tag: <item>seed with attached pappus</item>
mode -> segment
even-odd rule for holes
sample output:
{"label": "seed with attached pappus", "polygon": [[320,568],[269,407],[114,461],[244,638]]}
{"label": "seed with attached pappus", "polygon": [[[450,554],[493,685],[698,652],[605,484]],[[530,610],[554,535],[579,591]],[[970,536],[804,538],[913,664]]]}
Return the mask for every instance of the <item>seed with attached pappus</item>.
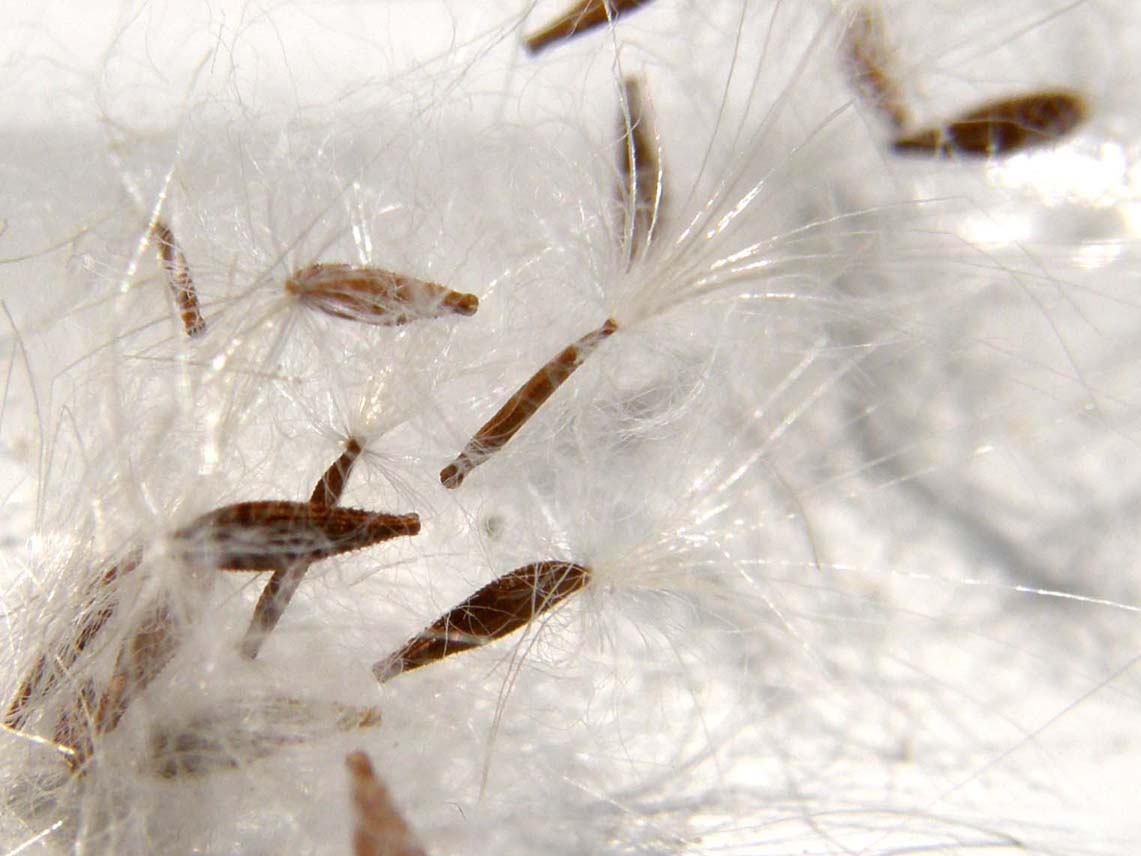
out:
{"label": "seed with attached pappus", "polygon": [[617,323],[609,318],[603,325],[565,348],[549,361],[515,392],[493,417],[479,429],[455,460],[440,472],[441,483],[450,489],[459,487],[466,475],[504,446],[598,346],[618,329]]}
{"label": "seed with attached pappus", "polygon": [[151,228],[151,232],[157,245],[161,263],[179,308],[181,320],[187,336],[196,337],[206,332],[206,323],[200,311],[197,293],[190,272],[188,263],[169,226],[161,220],[157,220]]}
{"label": "seed with attached pappus", "polygon": [[475,295],[452,291],[438,284],[423,281],[378,268],[319,263],[297,270],[285,283],[286,291],[296,296],[301,303],[333,316],[380,326],[397,326],[420,320],[455,315],[474,315],[480,303]]}
{"label": "seed with attached pappus", "polygon": [[181,556],[191,563],[233,571],[258,571],[283,569],[297,563],[311,562],[367,547],[398,536],[415,535],[420,531],[420,520],[417,514],[394,515],[349,508],[331,507],[309,502],[255,501],[231,505],[209,512],[174,534]]}
{"label": "seed with attached pappus", "polygon": [[410,640],[400,650],[374,665],[373,673],[381,683],[399,674],[487,644],[520,629],[588,584],[592,571],[578,564],[556,561],[544,561],[524,566],[494,580],[437,620],[432,625]]}

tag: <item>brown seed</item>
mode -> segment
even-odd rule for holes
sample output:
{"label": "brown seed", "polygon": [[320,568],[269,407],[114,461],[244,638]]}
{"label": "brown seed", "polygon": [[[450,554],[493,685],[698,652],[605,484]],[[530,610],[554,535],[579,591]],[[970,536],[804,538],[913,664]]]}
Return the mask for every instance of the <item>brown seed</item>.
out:
{"label": "brown seed", "polygon": [[[288,567],[275,570],[260,596],[250,623],[240,647],[243,656],[250,660],[256,658],[265,639],[276,626],[309,568],[310,562],[297,562]],[[325,472],[313,490],[309,504],[332,508],[337,505],[353,466],[362,449],[357,440],[350,438],[343,453]]]}
{"label": "brown seed", "polygon": [[416,535],[421,528],[417,514],[399,515],[376,513],[358,509],[329,507],[309,502],[255,501],[227,506],[205,514],[175,534],[182,556],[190,563],[232,571],[284,570],[295,564],[311,562],[367,547],[398,536]]}
{"label": "brown seed", "polygon": [[425,856],[425,851],[391,799],[385,787],[376,776],[368,756],[364,752],[356,751],[347,756],[346,763],[350,776],[350,786],[354,817],[353,856]]}
{"label": "brown seed", "polygon": [[1058,142],[1083,122],[1087,115],[1087,108],[1082,98],[1074,93],[1059,91],[1037,93],[994,101],[961,116],[944,127],[927,129],[897,139],[893,144],[897,152],[917,152],[946,157],[954,156],[987,157],[997,154],[1005,154]]}
{"label": "brown seed", "polygon": [[524,43],[528,52],[533,55],[561,41],[565,41],[603,25],[646,3],[651,0],[582,0],[540,30],[527,37]]}
{"label": "brown seed", "polygon": [[626,249],[628,266],[643,256],[649,248],[655,227],[662,213],[662,173],[660,159],[660,143],[653,125],[652,112],[643,94],[640,82],[636,77],[627,77],[623,83],[623,107],[619,116],[620,149],[619,154],[619,169],[621,180],[616,193],[624,218],[622,241]]}
{"label": "brown seed", "polygon": [[285,747],[304,744],[340,733],[376,727],[381,724],[381,712],[376,708],[360,708],[337,703],[280,697],[264,698],[243,695],[175,727],[155,730],[150,738],[151,769],[166,778],[209,774],[218,770],[238,768],[270,755]]}
{"label": "brown seed", "polygon": [[73,773],[78,771],[92,754],[93,746],[90,724],[94,719],[96,708],[96,701],[94,685],[90,679],[85,679],[81,684],[76,702],[65,709],[59,716],[53,734],[53,739],[58,745],[71,748],[73,752],[64,756]]}
{"label": "brown seed", "polygon": [[95,732],[100,735],[106,735],[115,729],[131,703],[158,675],[174,656],[177,648],[177,639],[174,617],[166,603],[162,602],[151,608],[147,615],[121,649],[117,657],[112,678],[98,705],[95,715]]}
{"label": "brown seed", "polygon": [[316,485],[310,497],[310,503],[331,507],[337,506],[356,460],[362,452],[362,448],[356,438],[351,438],[346,442],[345,450],[341,455],[326,471]]}
{"label": "brown seed", "polygon": [[845,42],[851,79],[862,96],[889,119],[898,131],[910,124],[910,116],[902,93],[893,76],[888,70],[890,66],[883,21],[877,12],[870,7],[860,7],[853,16],[845,35]]}
{"label": "brown seed", "polygon": [[195,337],[206,332],[206,323],[200,312],[197,294],[185,256],[177,243],[169,226],[161,220],[156,220],[151,229],[152,234],[158,246],[160,260],[179,308],[182,322],[187,335]]}
{"label": "brown seed", "polygon": [[565,348],[549,361],[515,392],[493,417],[479,429],[455,460],[441,471],[440,478],[443,485],[450,489],[458,488],[468,474],[504,446],[598,346],[618,329],[617,322],[609,318],[603,325]]}
{"label": "brown seed", "polygon": [[374,675],[382,683],[400,674],[440,660],[452,655],[488,644],[521,628],[589,583],[592,571],[583,566],[567,562],[547,561],[521,567],[489,583],[408,642],[397,652],[373,666]]}
{"label": "brown seed", "polygon": [[56,651],[50,666],[48,656],[42,653],[21,682],[16,694],[5,713],[4,724],[11,728],[20,728],[26,720],[26,707],[33,695],[44,695],[54,687],[62,673],[74,663],[94,637],[115,613],[115,601],[107,596],[107,589],[120,577],[134,571],[141,561],[141,554],[134,550],[120,563],[113,565],[100,576],[87,592],[74,635]]}
{"label": "brown seed", "polygon": [[471,316],[477,311],[479,302],[475,295],[451,291],[443,286],[377,268],[318,263],[298,270],[285,283],[286,291],[296,296],[304,304],[333,316],[380,326],[398,326],[417,320],[442,317],[452,314]]}

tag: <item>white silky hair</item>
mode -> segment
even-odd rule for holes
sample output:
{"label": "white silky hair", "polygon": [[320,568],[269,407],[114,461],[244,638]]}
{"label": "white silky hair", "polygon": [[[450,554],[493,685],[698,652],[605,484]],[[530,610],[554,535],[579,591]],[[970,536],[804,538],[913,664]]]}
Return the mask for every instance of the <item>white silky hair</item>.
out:
{"label": "white silky hair", "polygon": [[[1128,0],[878,3],[893,71],[919,124],[939,123],[993,98],[1062,87],[1085,98],[1090,118],[1059,144],[986,161],[896,155],[886,119],[858,93],[845,62],[845,25],[862,5],[794,0],[657,0],[532,58],[520,40],[565,7],[559,2],[135,2],[0,4],[6,99],[0,99],[0,331],[5,373],[0,429],[4,706],[40,655],[59,666],[56,686],[30,698],[25,722],[0,734],[0,853],[352,853],[346,754],[363,749],[428,853],[1132,853],[1138,839],[1139,699],[1138,370],[1141,366],[1138,59],[1141,15]],[[186,566],[171,537],[208,510],[245,500],[304,500],[350,436],[364,443],[341,504],[421,517],[422,533],[314,564],[256,662],[237,654],[264,577]],[[370,668],[494,577],[546,559],[589,566],[592,584],[512,636],[377,684]],[[381,329],[310,311],[284,291],[290,273],[315,262],[373,265],[480,297],[479,313]],[[178,648],[76,777],[53,727],[65,709],[81,722],[95,713],[77,700],[105,690],[120,650],[156,602],[169,605]],[[517,434],[451,492],[437,473],[535,369],[609,317],[620,325]],[[627,76],[639,77],[659,138],[663,196],[650,250],[626,269],[619,184],[621,87]],[[188,338],[148,230],[165,221],[187,258],[208,332]],[[53,660],[83,617],[110,603],[115,613],[72,664]],[[137,570],[101,588],[100,575],[140,548]]]}

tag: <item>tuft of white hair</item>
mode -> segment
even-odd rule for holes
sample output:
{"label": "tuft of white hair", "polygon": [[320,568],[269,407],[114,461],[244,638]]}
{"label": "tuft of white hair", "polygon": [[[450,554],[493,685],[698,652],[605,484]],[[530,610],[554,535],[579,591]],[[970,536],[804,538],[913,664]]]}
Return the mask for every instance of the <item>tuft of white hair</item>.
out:
{"label": "tuft of white hair", "polygon": [[[521,38],[564,10],[563,0],[432,0],[337,4],[132,0],[26,8],[0,2],[4,71],[0,104],[0,449],[4,708],[41,657],[56,678],[30,694],[19,723],[0,733],[0,853],[352,854],[355,815],[345,757],[364,750],[407,826],[428,854],[1132,853],[1141,834],[1131,796],[1141,784],[1138,485],[1141,346],[1138,63],[1141,17],[1130,0],[880,1],[888,55],[918,122],[939,123],[993,97],[1062,87],[1087,99],[1089,121],[1057,145],[984,161],[897,156],[890,128],[850,79],[845,29],[864,4],[802,0],[659,0],[532,58]],[[350,437],[363,444],[341,505],[420,517],[422,532],[314,563],[256,661],[238,653],[265,576],[188,565],[176,533],[214,508],[257,500],[304,501]],[[371,667],[484,585],[518,567],[550,559],[589,567],[590,584],[513,635],[377,684]],[[284,289],[291,273],[316,263],[373,266],[479,297],[479,312],[377,327],[315,311]],[[506,445],[449,492],[437,473],[546,360],[611,317],[619,326]],[[619,172],[623,80],[635,76],[652,105],[664,185],[650,250],[627,266]],[[141,625],[165,609],[170,657],[132,698],[116,728],[99,731],[96,707]],[[207,330],[188,337],[152,235],[165,222],[185,257]],[[109,616],[74,657],[66,641],[101,609]],[[57,726],[62,718],[94,740],[75,775],[77,746]],[[129,555],[133,570],[101,583]]]}

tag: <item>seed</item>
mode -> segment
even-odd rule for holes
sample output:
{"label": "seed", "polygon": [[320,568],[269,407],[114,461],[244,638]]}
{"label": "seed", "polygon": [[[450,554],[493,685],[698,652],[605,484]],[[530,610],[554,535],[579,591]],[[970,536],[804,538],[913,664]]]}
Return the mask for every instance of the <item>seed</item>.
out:
{"label": "seed", "polygon": [[295,272],[285,283],[286,291],[298,297],[303,304],[333,316],[379,326],[396,326],[419,320],[442,317],[454,314],[469,316],[477,312],[479,301],[475,295],[451,291],[443,286],[377,268],[351,266],[343,264],[313,264]]}
{"label": "seed", "polygon": [[397,652],[373,666],[374,675],[383,683],[399,674],[487,644],[519,629],[590,583],[591,571],[583,566],[567,562],[547,561],[521,567],[489,583],[408,642]]}

